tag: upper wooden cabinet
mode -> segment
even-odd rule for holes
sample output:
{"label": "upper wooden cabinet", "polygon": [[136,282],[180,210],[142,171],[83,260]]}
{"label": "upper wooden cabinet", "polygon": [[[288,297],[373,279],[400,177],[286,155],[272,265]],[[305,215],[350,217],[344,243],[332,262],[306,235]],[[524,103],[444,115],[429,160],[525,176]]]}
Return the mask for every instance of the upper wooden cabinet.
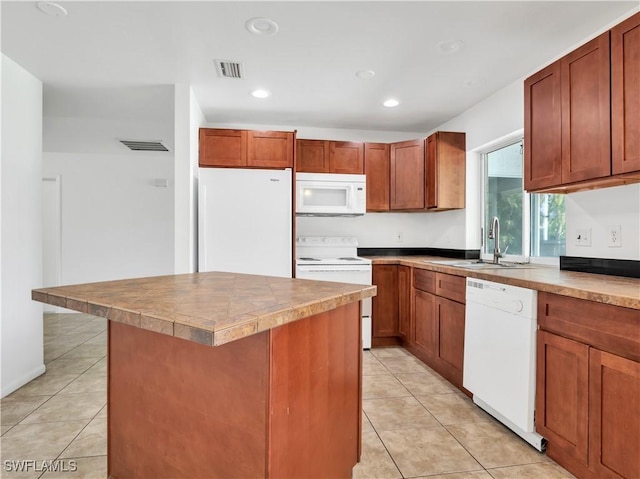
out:
{"label": "upper wooden cabinet", "polygon": [[611,175],[610,99],[610,74],[609,33],[607,32],[560,59],[562,137],[562,183],[567,184]]}
{"label": "upper wooden cabinet", "polygon": [[213,167],[217,166],[224,167],[245,167],[247,164],[246,160],[247,152],[247,131],[243,130],[233,130],[200,128],[199,132],[199,165]]}
{"label": "upper wooden cabinet", "polygon": [[199,166],[204,167],[268,168],[293,168],[293,144],[295,136],[293,132],[236,130],[201,128],[199,132]]}
{"label": "upper wooden cabinet", "polygon": [[442,210],[453,209],[460,209],[465,207],[466,150],[465,134],[454,132],[436,132],[428,137],[426,141],[426,204],[426,208]]}
{"label": "upper wooden cabinet", "polygon": [[297,140],[296,171],[304,172],[329,173],[329,141],[317,140]]}
{"label": "upper wooden cabinet", "polygon": [[331,173],[346,174],[364,174],[364,144],[359,142],[343,142],[331,141],[329,147],[329,169]]}
{"label": "upper wooden cabinet", "polygon": [[390,210],[420,210],[425,208],[425,171],[424,140],[420,139],[391,144],[390,151]]}
{"label": "upper wooden cabinet", "polygon": [[297,140],[297,148],[296,171],[303,172],[328,173],[349,174],[364,174],[364,144],[356,142],[347,142],[316,140]]}
{"label": "upper wooden cabinet", "polygon": [[554,185],[559,185],[562,181],[561,119],[560,84],[560,62],[555,62],[526,80],[524,93],[525,101],[524,135],[525,135],[524,150],[525,190],[535,190]]}
{"label": "upper wooden cabinet", "polygon": [[524,82],[525,114],[524,182],[526,190],[563,193],[606,186],[612,186],[640,181],[640,110],[637,106],[640,102],[640,12],[592,40],[530,77]]}
{"label": "upper wooden cabinet", "polygon": [[612,133],[612,174],[617,174],[640,171],[640,106],[640,32],[640,12],[615,27],[611,31],[611,93]]}
{"label": "upper wooden cabinet", "polygon": [[388,211],[390,206],[389,199],[390,201],[389,191],[390,145],[381,143],[366,143],[364,149],[364,155],[367,195],[367,211]]}
{"label": "upper wooden cabinet", "polygon": [[278,168],[289,168],[293,166],[293,133],[276,131],[247,131],[248,146],[247,165],[251,167]]}

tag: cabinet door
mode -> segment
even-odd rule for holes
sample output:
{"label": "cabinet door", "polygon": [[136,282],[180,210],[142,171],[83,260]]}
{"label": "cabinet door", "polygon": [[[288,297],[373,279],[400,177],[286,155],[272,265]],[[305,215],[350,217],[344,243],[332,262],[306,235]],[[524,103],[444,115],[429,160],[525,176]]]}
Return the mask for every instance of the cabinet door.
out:
{"label": "cabinet door", "polygon": [[589,401],[589,456],[590,468],[596,473],[596,477],[635,478],[640,477],[640,363],[592,348],[590,352]]}
{"label": "cabinet door", "polygon": [[465,305],[438,296],[436,303],[436,313],[438,320],[438,357],[441,362],[440,368],[444,377],[448,379],[454,384],[458,386],[462,386],[462,381],[464,353]]}
{"label": "cabinet door", "polygon": [[427,362],[431,367],[436,368],[438,352],[438,323],[436,315],[436,296],[433,294],[414,289],[414,331],[413,335],[414,339],[414,346],[422,356],[423,361]]}
{"label": "cabinet door", "polygon": [[609,31],[560,59],[561,75],[562,159],[562,183],[569,183],[608,176],[611,174],[610,87],[610,66]]}
{"label": "cabinet door", "polygon": [[331,141],[329,149],[329,169],[331,173],[344,174],[364,174],[364,144],[356,142],[341,142]]}
{"label": "cabinet door", "polygon": [[372,272],[372,283],[378,287],[376,296],[372,298],[372,337],[392,337],[398,335],[398,273],[396,265],[373,265]]}
{"label": "cabinet door", "polygon": [[374,143],[366,143],[364,155],[367,195],[367,211],[389,211],[390,153],[390,148],[388,144]]}
{"label": "cabinet door", "polygon": [[296,171],[303,172],[329,173],[329,157],[328,153],[329,145],[329,141],[315,140],[297,140],[297,148]]}
{"label": "cabinet door", "polygon": [[205,167],[243,167],[247,166],[247,130],[232,130],[201,128],[199,132],[199,165]]}
{"label": "cabinet door", "polygon": [[537,336],[537,372],[536,395],[536,431],[548,439],[548,452],[553,458],[561,455],[586,466],[588,446],[588,366],[589,349],[587,345],[539,330]]}
{"label": "cabinet door", "polygon": [[437,132],[428,137],[426,141],[426,209],[455,209],[464,208],[465,204],[466,151],[465,140],[465,134],[454,132]]}
{"label": "cabinet door", "polygon": [[640,33],[640,12],[615,27],[611,31],[611,74],[612,160],[612,174],[640,171]]}
{"label": "cabinet door", "polygon": [[397,266],[398,272],[398,287],[399,292],[398,305],[399,305],[398,312],[399,319],[398,326],[398,334],[404,341],[411,342],[410,333],[411,293],[411,268],[407,266]]}
{"label": "cabinet door", "polygon": [[293,132],[266,131],[248,131],[248,148],[247,165],[252,167],[273,168],[289,168],[293,167]]}
{"label": "cabinet door", "polygon": [[424,140],[415,140],[392,144],[390,148],[390,210],[424,209],[425,203],[425,175]]}
{"label": "cabinet door", "polygon": [[558,185],[562,182],[561,101],[560,61],[552,64],[525,80],[524,87],[525,106],[524,131],[524,184],[525,190],[532,191],[546,187]]}

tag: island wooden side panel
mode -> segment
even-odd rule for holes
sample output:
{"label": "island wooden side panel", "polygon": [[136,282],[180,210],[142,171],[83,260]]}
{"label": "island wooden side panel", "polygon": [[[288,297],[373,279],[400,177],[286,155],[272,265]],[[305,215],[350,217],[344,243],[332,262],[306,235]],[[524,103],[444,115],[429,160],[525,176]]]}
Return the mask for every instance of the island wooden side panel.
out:
{"label": "island wooden side panel", "polygon": [[360,303],[356,302],[303,320],[290,323],[271,331],[271,363],[269,471],[269,478],[318,478],[347,479],[352,477],[352,469],[359,460],[361,439],[361,365],[362,357],[360,311]]}
{"label": "island wooden side panel", "polygon": [[264,477],[266,473],[266,422],[269,354],[268,331],[217,347],[212,347],[114,322],[109,320],[108,458],[108,475],[114,479],[151,478],[245,478]]}

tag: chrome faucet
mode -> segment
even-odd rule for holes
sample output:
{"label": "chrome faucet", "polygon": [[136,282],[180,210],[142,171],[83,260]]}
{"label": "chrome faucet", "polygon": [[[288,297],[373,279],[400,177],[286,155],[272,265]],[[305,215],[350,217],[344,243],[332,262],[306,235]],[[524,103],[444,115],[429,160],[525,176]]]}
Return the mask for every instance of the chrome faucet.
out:
{"label": "chrome faucet", "polygon": [[494,216],[491,220],[489,232],[488,237],[490,239],[494,239],[493,264],[499,264],[499,258],[503,257],[504,252],[503,254],[500,250],[500,226],[498,217]]}

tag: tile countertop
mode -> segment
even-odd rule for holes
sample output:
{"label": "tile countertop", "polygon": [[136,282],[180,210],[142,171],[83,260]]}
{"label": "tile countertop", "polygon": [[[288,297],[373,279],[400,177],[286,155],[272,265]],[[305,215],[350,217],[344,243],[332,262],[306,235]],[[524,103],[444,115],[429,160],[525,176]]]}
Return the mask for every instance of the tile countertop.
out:
{"label": "tile countertop", "polygon": [[208,272],[122,280],[38,289],[32,291],[32,298],[37,301],[106,318],[115,321],[212,346],[223,344],[375,295],[377,287],[351,284],[216,272]]}
{"label": "tile countertop", "polygon": [[482,270],[474,270],[446,265],[427,263],[427,261],[454,260],[450,258],[423,256],[368,256],[375,264],[399,264],[407,266],[462,276],[478,278],[531,289],[634,309],[640,309],[640,279],[567,271],[561,271],[558,267],[529,265],[524,269],[510,268]]}

